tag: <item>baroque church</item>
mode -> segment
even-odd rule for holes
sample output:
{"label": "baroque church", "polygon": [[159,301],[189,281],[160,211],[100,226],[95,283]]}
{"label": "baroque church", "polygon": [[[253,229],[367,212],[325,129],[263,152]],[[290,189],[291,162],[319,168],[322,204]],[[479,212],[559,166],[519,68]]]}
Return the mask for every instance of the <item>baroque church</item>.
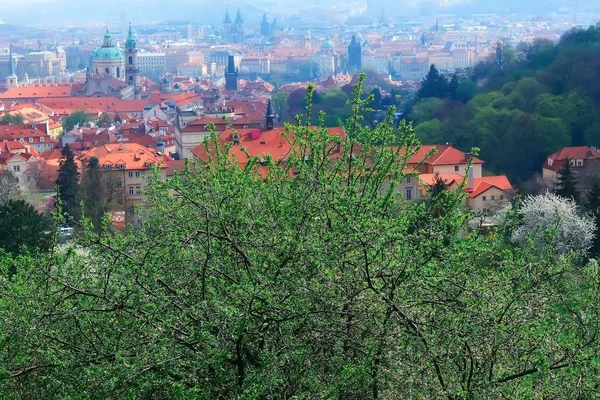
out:
{"label": "baroque church", "polygon": [[115,96],[125,99],[140,98],[141,90],[141,83],[140,72],[137,60],[137,39],[132,29],[130,23],[124,50],[120,48],[118,41],[114,40],[107,28],[103,41],[102,46],[93,51],[91,55],[91,68],[86,76],[86,84],[81,90],[82,94],[90,97],[103,96]]}

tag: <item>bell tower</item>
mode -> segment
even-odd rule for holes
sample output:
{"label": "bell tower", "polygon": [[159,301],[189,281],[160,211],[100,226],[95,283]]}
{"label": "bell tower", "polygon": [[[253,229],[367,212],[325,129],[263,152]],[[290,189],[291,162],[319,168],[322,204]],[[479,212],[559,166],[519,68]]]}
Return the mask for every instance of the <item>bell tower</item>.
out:
{"label": "bell tower", "polygon": [[12,49],[12,45],[10,45],[9,52],[9,73],[7,77],[6,78],[6,86],[8,89],[17,87],[18,85],[18,79],[15,73],[14,61],[13,56]]}
{"label": "bell tower", "polygon": [[137,53],[138,55],[137,43],[137,39],[135,34],[134,34],[130,22],[129,27],[128,36],[126,42],[125,56],[126,66],[125,70],[127,79],[127,83],[135,88],[136,98],[139,98],[141,90],[141,86],[140,71],[138,66]]}

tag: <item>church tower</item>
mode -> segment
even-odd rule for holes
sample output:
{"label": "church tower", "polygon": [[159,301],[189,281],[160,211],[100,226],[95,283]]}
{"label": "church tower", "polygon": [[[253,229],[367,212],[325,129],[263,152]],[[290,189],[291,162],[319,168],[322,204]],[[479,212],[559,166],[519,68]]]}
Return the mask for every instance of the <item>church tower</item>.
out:
{"label": "church tower", "polygon": [[135,87],[136,97],[139,97],[141,89],[141,85],[140,72],[138,65],[137,53],[138,53],[136,36],[134,34],[131,27],[131,22],[129,26],[128,36],[126,42],[125,56],[126,60],[126,69],[127,83],[130,85]]}
{"label": "church tower", "polygon": [[15,73],[14,61],[13,56],[12,49],[12,45],[10,45],[9,52],[9,73],[7,77],[6,78],[6,86],[8,89],[17,87],[18,85],[18,79]]}
{"label": "church tower", "polygon": [[264,37],[269,37],[271,34],[271,26],[267,19],[267,17],[266,12],[264,15],[263,13],[263,18],[260,26],[261,34]]}
{"label": "church tower", "polygon": [[348,63],[349,69],[353,72],[361,70],[362,66],[362,46],[358,40],[356,35],[352,35],[351,43],[348,46]]}
{"label": "church tower", "polygon": [[243,27],[244,22],[242,18],[240,10],[238,9],[235,21],[234,22],[234,26],[232,30],[232,40],[235,42],[239,43],[243,41],[244,39],[244,25]]}
{"label": "church tower", "polygon": [[231,33],[231,27],[232,23],[228,10],[226,10],[226,13],[223,22],[223,35],[221,36],[228,37]]}
{"label": "church tower", "polygon": [[228,60],[228,64],[227,69],[225,73],[225,77],[226,85],[225,83],[226,90],[230,90],[237,91],[238,87],[238,71],[235,66],[235,60],[233,55],[229,55]]}
{"label": "church tower", "polygon": [[274,122],[275,116],[273,112],[271,101],[269,98],[268,102],[266,114],[266,129],[269,130],[273,130],[274,128]]}

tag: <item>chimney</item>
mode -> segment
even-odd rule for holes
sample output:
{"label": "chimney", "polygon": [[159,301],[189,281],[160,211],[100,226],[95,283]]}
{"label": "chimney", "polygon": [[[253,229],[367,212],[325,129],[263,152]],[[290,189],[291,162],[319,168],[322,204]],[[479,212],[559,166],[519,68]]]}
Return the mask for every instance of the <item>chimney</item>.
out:
{"label": "chimney", "polygon": [[592,155],[596,155],[598,150],[597,147],[593,146],[590,147],[591,153]]}
{"label": "chimney", "polygon": [[467,189],[468,191],[472,191],[474,187],[474,171],[472,167],[469,169],[468,184]]}
{"label": "chimney", "polygon": [[469,162],[471,158],[471,153],[469,152],[465,152],[464,154],[464,158],[466,162]]}

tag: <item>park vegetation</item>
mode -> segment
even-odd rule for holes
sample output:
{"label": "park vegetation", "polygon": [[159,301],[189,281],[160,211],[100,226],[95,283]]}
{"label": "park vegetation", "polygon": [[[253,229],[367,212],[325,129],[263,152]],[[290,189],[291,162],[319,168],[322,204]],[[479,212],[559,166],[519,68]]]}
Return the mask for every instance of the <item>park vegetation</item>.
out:
{"label": "park vegetation", "polygon": [[[369,399],[594,398],[599,391],[600,270],[596,261],[577,251],[557,251],[552,228],[540,237],[527,235],[516,243],[513,239],[522,223],[517,206],[501,227],[487,234],[466,228],[473,216],[462,207],[465,192],[438,186],[428,202],[407,202],[394,190],[404,177],[407,159],[420,145],[410,125],[393,123],[393,110],[373,129],[362,121],[369,99],[362,99],[362,79],[355,88],[349,119],[344,121],[346,137],[329,135],[322,114],[317,128],[308,127],[313,123],[312,87],[304,115],[287,127],[287,138],[295,144],[285,162],[265,162],[253,157],[242,168],[214,134],[206,144],[207,164],[188,163],[183,171],[167,181],[154,179],[147,194],[147,219],[140,230],[109,234],[91,227],[84,216],[78,244],[83,251],[53,249],[42,257],[33,252],[0,255],[0,390],[4,398],[74,398],[275,399],[308,398]],[[94,182],[93,163],[88,166],[88,182]],[[7,269],[17,271],[8,279]]]}

